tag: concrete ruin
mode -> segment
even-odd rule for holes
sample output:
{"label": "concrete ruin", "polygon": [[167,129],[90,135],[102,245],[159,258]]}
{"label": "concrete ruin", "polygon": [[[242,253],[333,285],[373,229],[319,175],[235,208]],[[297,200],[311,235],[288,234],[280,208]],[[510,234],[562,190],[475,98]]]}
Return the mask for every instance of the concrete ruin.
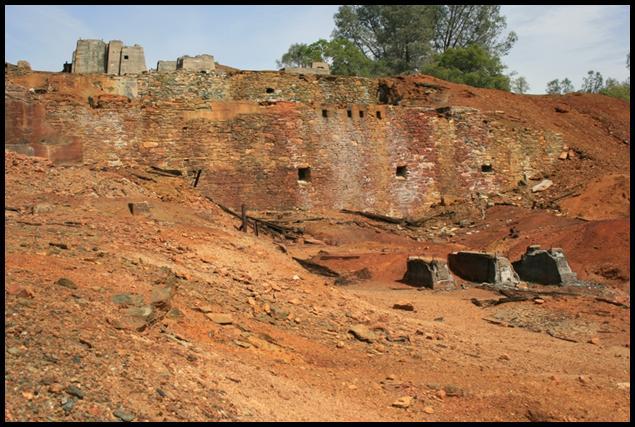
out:
{"label": "concrete ruin", "polygon": [[214,56],[206,54],[203,54],[192,57],[187,55],[177,58],[176,65],[176,69],[179,70],[198,71],[196,72],[205,71],[214,71],[215,67]]}
{"label": "concrete ruin", "polygon": [[[9,67],[5,77],[5,149],[49,158],[53,162],[86,164],[94,167],[145,164],[190,172],[204,170],[196,187],[204,194],[235,210],[245,203],[253,210],[344,209],[375,213],[390,217],[424,217],[435,204],[473,200],[474,193],[484,194],[511,192],[523,175],[533,176],[539,168],[554,166],[563,145],[562,135],[529,125],[518,129],[500,118],[500,112],[450,106],[442,114],[430,106],[449,95],[449,90],[429,82],[425,76],[368,78],[348,76],[299,75],[275,71],[224,72],[218,63],[212,73],[186,71],[137,73],[120,76],[101,72],[86,79],[84,74],[25,72]],[[487,159],[505,159],[504,167],[493,166],[493,172],[483,173],[482,166]],[[382,87],[392,87],[395,95],[385,96]],[[385,103],[401,96],[399,105]],[[34,98],[29,89],[43,91]]]}
{"label": "concrete ruin", "polygon": [[521,259],[513,263],[513,267],[517,273],[521,280],[545,285],[564,285],[577,283],[577,279],[576,275],[571,269],[561,248],[552,248],[548,250],[541,250],[539,245],[532,245],[527,248],[526,253],[522,255]]}
{"label": "concrete ruin", "polygon": [[118,75],[137,74],[147,71],[145,63],[144,48],[136,44],[133,46],[124,46],[122,41],[118,40],[113,40],[107,43],[102,40],[85,40],[79,39],[77,43],[76,49],[73,53],[71,73],[77,73],[81,74],[92,73],[103,73],[111,75]]}
{"label": "concrete ruin", "polygon": [[449,270],[446,262],[436,259],[417,256],[409,256],[407,262],[407,270],[402,280],[406,284],[433,289],[450,289],[454,287],[454,282]]}
{"label": "concrete ruin", "polygon": [[159,72],[169,72],[176,71],[177,63],[177,61],[172,61],[160,60],[157,62],[157,66],[156,71]]}
{"label": "concrete ruin", "polygon": [[302,67],[290,67],[282,68],[280,71],[287,73],[294,74],[309,74],[330,75],[330,68],[328,64],[324,62],[313,62],[310,68]]}
{"label": "concrete ruin", "polygon": [[464,251],[460,252],[453,252],[448,255],[448,264],[451,271],[458,276],[468,281],[480,283],[490,283],[496,286],[507,287],[515,287],[519,284],[520,279],[514,270],[509,260],[502,256],[481,252]]}

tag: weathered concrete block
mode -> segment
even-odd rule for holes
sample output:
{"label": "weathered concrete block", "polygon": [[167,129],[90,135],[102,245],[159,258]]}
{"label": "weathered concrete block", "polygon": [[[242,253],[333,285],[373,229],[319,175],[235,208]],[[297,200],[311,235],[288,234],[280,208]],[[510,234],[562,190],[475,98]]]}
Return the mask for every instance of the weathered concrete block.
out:
{"label": "weathered concrete block", "polygon": [[121,62],[121,53],[123,46],[123,42],[118,40],[111,40],[108,45],[106,63],[106,70],[107,74],[115,75],[119,75],[120,68]]}
{"label": "weathered concrete block", "polygon": [[159,60],[157,63],[157,72],[167,72],[176,71],[177,67],[177,61],[173,61]]}
{"label": "weathered concrete block", "polygon": [[105,63],[106,55],[106,43],[101,40],[78,40],[76,49],[73,53],[73,60],[72,73],[104,73],[106,69]]}
{"label": "weathered concrete block", "polygon": [[211,55],[204,54],[193,57],[187,55],[177,58],[176,68],[185,70],[194,71],[213,71],[215,68],[214,57]]}
{"label": "weathered concrete block", "polygon": [[416,256],[409,256],[407,262],[407,270],[402,280],[404,282],[412,285],[434,289],[450,289],[454,287],[454,282],[448,268],[448,264],[440,260]]}
{"label": "weathered concrete block", "polygon": [[461,252],[453,252],[448,255],[448,264],[451,271],[458,276],[469,281],[482,283],[484,282],[493,284],[497,286],[514,287],[520,282],[519,278],[508,259],[502,256],[487,253],[467,251]]}
{"label": "weathered concrete block", "polygon": [[148,203],[146,202],[141,202],[139,203],[128,203],[128,206],[130,211],[133,215],[145,213],[146,214],[150,212],[150,207]]}
{"label": "weathered concrete block", "polygon": [[576,275],[571,269],[561,248],[552,248],[548,250],[541,250],[539,245],[532,245],[527,248],[526,253],[522,255],[521,259],[513,263],[513,267],[518,274],[521,280],[536,283],[548,285],[563,285],[576,283],[577,279]]}
{"label": "weathered concrete block", "polygon": [[121,55],[119,75],[134,74],[138,74],[147,71],[143,47],[135,45],[130,47],[125,46],[121,48]]}

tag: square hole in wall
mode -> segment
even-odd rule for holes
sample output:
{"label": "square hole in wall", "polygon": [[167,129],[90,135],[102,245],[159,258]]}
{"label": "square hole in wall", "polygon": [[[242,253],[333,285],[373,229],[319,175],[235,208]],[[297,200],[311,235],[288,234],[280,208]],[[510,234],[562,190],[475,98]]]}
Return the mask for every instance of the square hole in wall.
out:
{"label": "square hole in wall", "polygon": [[396,175],[397,177],[406,178],[407,176],[407,166],[405,165],[400,165],[402,166],[397,166],[396,171]]}
{"label": "square hole in wall", "polygon": [[327,116],[328,118],[328,111],[325,109],[323,109],[322,112],[322,117],[326,118]]}
{"label": "square hole in wall", "polygon": [[128,55],[124,55],[124,60],[130,59],[129,58],[129,56]]}
{"label": "square hole in wall", "polygon": [[347,110],[347,116],[348,118],[352,118],[352,110],[348,109],[350,110]]}
{"label": "square hole in wall", "polygon": [[377,119],[381,119],[382,117],[381,112],[379,111],[377,111],[376,114]]}
{"label": "square hole in wall", "polygon": [[481,165],[481,171],[484,172],[493,172],[493,169],[491,164],[487,163]]}
{"label": "square hole in wall", "polygon": [[276,91],[272,88],[266,88],[266,93],[270,94],[275,92]]}
{"label": "square hole in wall", "polygon": [[364,111],[361,111],[360,109],[359,113],[359,117],[362,118],[364,117]]}
{"label": "square hole in wall", "polygon": [[303,168],[298,168],[298,181],[307,182],[311,181],[311,168],[309,167],[305,167]]}

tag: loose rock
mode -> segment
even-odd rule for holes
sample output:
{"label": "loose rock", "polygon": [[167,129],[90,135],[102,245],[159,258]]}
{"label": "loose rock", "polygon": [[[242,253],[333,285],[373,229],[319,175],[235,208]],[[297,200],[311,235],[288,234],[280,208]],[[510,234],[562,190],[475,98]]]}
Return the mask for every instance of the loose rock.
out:
{"label": "loose rock", "polygon": [[113,415],[123,421],[129,422],[134,420],[136,418],[135,415],[121,408],[114,411],[113,410]]}
{"label": "loose rock", "polygon": [[545,179],[538,184],[532,187],[532,192],[538,192],[546,190],[554,184],[551,180]]}
{"label": "loose rock", "polygon": [[85,393],[80,389],[73,385],[71,385],[66,388],[66,392],[71,395],[78,397],[79,399],[83,399],[85,397]]}
{"label": "loose rock", "polygon": [[395,309],[407,311],[415,311],[414,306],[410,303],[398,303],[393,305],[393,309]]}
{"label": "loose rock", "polygon": [[59,278],[55,283],[55,284],[71,289],[77,289],[77,285],[72,281],[70,279],[64,278]]}
{"label": "loose rock", "polygon": [[392,403],[392,406],[400,408],[407,408],[411,406],[413,401],[413,398],[409,396],[403,396],[398,399]]}
{"label": "loose rock", "polygon": [[371,343],[378,339],[376,335],[365,326],[360,324],[352,327],[349,330],[358,340]]}
{"label": "loose rock", "polygon": [[232,316],[228,314],[220,313],[207,313],[206,317],[216,323],[221,325],[225,325],[232,324],[233,322]]}

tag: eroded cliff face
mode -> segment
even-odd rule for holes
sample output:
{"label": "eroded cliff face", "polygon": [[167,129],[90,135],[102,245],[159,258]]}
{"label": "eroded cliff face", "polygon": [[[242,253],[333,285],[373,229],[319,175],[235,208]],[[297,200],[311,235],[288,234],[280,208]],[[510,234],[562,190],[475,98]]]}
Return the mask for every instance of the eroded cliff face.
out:
{"label": "eroded cliff face", "polygon": [[396,216],[423,215],[430,205],[457,200],[471,200],[478,193],[504,192],[516,187],[522,178],[554,166],[565,142],[559,133],[510,119],[501,111],[488,111],[447,104],[447,87],[438,84],[414,82],[406,94],[395,90],[397,78],[371,79],[349,77],[292,75],[274,72],[241,72],[228,75],[184,72],[122,76],[33,73],[18,75],[10,72],[5,75],[5,149],[46,157],[56,162],[81,163],[97,167],[151,165],[182,170],[189,175],[203,169],[198,186],[205,194],[233,208],[245,202],[250,208],[263,210],[310,209],[316,208],[368,210]]}

